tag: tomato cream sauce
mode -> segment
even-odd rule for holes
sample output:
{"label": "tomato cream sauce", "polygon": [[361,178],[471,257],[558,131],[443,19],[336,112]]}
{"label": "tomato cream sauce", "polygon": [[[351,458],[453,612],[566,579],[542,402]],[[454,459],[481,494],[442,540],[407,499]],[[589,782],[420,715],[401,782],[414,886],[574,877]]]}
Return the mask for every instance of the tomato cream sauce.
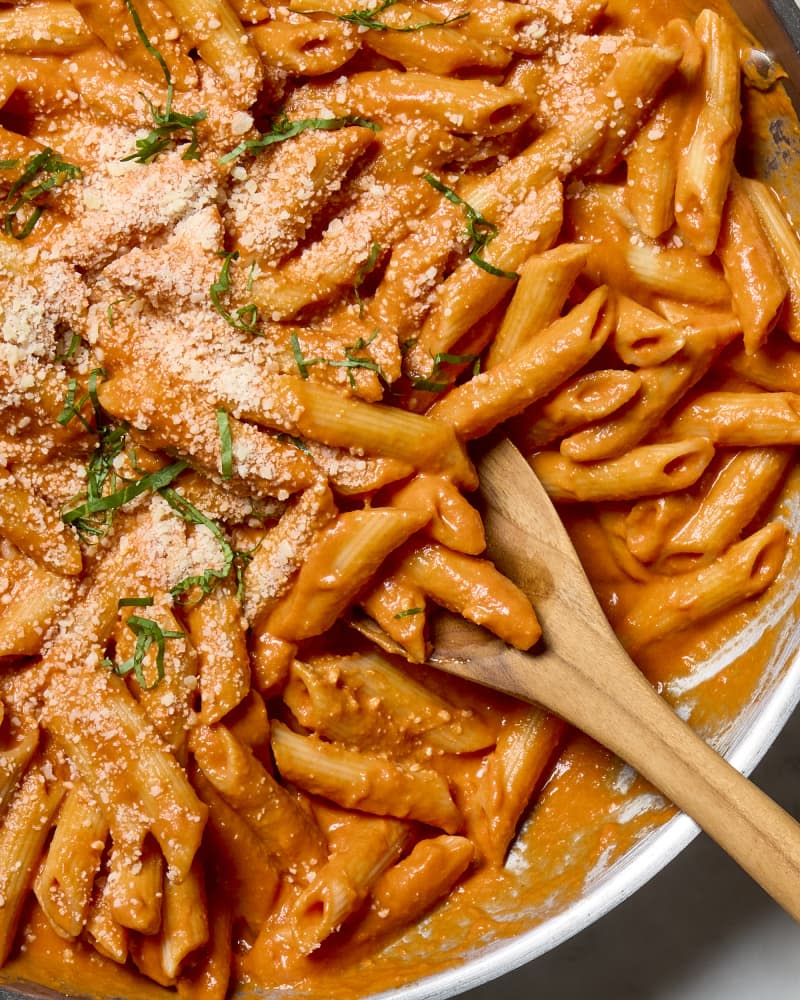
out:
{"label": "tomato cream sauce", "polygon": [[[334,937],[308,958],[268,967],[263,950],[258,963],[243,949],[238,971],[245,996],[252,987],[259,996],[309,996],[345,1000],[386,990],[460,965],[481,950],[534,928],[581,897],[635,846],[673,817],[676,810],[632,770],[582,734],[568,733],[503,868],[476,868],[435,912],[397,939],[356,944]],[[722,748],[729,746],[735,720],[758,705],[787,669],[800,614],[800,553],[793,543],[777,581],[762,597],[637,650],[637,661],[648,678],[690,724]],[[12,958],[0,973],[0,983],[17,984],[34,981],[73,995],[147,1000],[174,994],[105,959],[81,943],[61,940],[33,903]],[[614,549],[615,511],[606,511],[601,519],[593,509],[581,506],[565,510],[567,525],[612,624],[623,622],[628,609],[649,583],[634,578]],[[602,26],[612,33],[631,31],[651,38],[669,18],[693,15],[700,6],[665,0],[636,4],[611,0]],[[791,120],[786,99],[778,92],[748,91],[746,95],[747,144],[757,162],[763,163],[774,137],[769,126],[779,117]],[[792,473],[774,510],[795,536],[800,518],[800,477]],[[488,694],[480,696],[486,707],[503,714],[509,702]],[[713,2],[702,5],[728,10]]]}

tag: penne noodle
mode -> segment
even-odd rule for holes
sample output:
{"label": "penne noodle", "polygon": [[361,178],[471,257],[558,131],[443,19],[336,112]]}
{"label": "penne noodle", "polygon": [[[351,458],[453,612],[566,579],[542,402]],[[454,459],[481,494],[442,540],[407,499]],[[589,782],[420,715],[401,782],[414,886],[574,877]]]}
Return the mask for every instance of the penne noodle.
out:
{"label": "penne noodle", "polygon": [[536,450],[597,420],[601,420],[615,413],[635,398],[642,388],[642,379],[638,373],[626,370],[606,369],[575,376],[548,397],[529,407],[510,423],[510,431],[518,447],[525,453]]}
{"label": "penne noodle", "polygon": [[290,591],[270,613],[266,626],[271,634],[288,641],[297,641],[325,632],[353,601],[388,556],[428,521],[427,512],[392,508],[374,508],[369,510],[351,512],[340,515],[334,524],[321,533],[316,544],[309,553]]}
{"label": "penne noodle", "polygon": [[670,425],[671,431],[678,435],[701,434],[717,445],[754,447],[770,445],[796,444],[800,438],[800,399],[793,393],[731,392],[710,392],[699,395],[679,411]]}
{"label": "penne noodle", "polygon": [[794,341],[800,340],[800,323],[799,317],[800,295],[800,240],[783,212],[773,191],[760,181],[752,179],[742,179],[742,184],[758,216],[766,234],[780,262],[784,277],[788,285],[788,306],[782,319],[787,332]]}
{"label": "penne noodle", "polygon": [[412,921],[420,918],[453,888],[472,862],[474,855],[474,847],[471,841],[464,837],[442,835],[420,841],[406,858],[386,870],[376,881],[370,894],[370,905],[364,917],[360,919],[353,933],[353,940],[358,943],[388,934]]}
{"label": "penne noodle", "polygon": [[236,13],[227,0],[164,0],[165,6],[172,12],[181,32],[185,34],[202,59],[224,80],[227,87],[244,106],[251,104],[263,79],[263,70],[258,52],[251,43]]}
{"label": "penne noodle", "polygon": [[535,707],[515,706],[501,728],[496,746],[486,759],[486,777],[481,782],[476,795],[465,810],[468,830],[488,862],[496,866],[502,866],[522,815],[541,781],[566,728],[562,721]]}
{"label": "penne noodle", "polygon": [[625,295],[619,295],[617,302],[617,322],[611,339],[615,352],[623,363],[640,367],[663,364],[679,352],[686,344],[686,336],[678,327],[670,323],[656,313]]}
{"label": "penne noodle", "polygon": [[157,846],[149,839],[132,851],[115,846],[109,854],[108,877],[106,883],[110,915],[118,925],[148,935],[156,934],[161,927],[164,880],[164,859]]}
{"label": "penne noodle", "polygon": [[36,726],[26,726],[16,733],[14,741],[0,751],[0,818],[1,818],[21,779],[33,757],[39,742],[39,732]]}
{"label": "penne noodle", "polygon": [[460,828],[462,819],[453,801],[446,779],[434,771],[348,750],[334,744],[294,733],[281,723],[274,723],[271,742],[278,769],[283,777],[310,793],[324,797],[344,807],[384,816],[417,820],[452,833]]}
{"label": "penne noodle", "polygon": [[49,629],[68,606],[74,592],[74,586],[70,580],[25,560],[25,565],[10,589],[3,594],[4,599],[0,611],[0,656],[35,656],[41,651],[44,639]]}
{"label": "penne noodle", "polygon": [[752,353],[762,345],[779,318],[788,290],[778,259],[762,229],[758,215],[740,178],[733,172],[722,221],[717,251],[731,292],[733,308],[742,325],[746,352]]}
{"label": "penne noodle", "polygon": [[411,662],[424,663],[428,649],[425,635],[426,615],[426,597],[422,588],[410,580],[401,569],[386,573],[378,583],[366,591],[360,600],[361,606],[387,636],[398,645]]}
{"label": "penne noodle", "polygon": [[698,116],[694,133],[685,149],[680,151],[675,198],[675,213],[680,233],[702,254],[710,255],[716,247],[731,173],[736,140],[741,126],[739,97],[740,77],[737,46],[733,28],[729,21],[710,9],[705,9],[698,16],[694,29],[703,48],[704,58],[701,85],[705,93],[705,102]]}
{"label": "penne noodle", "polygon": [[490,562],[447,549],[437,544],[426,544],[412,552],[401,562],[401,570],[407,578],[440,605],[488,629],[510,644],[522,649],[529,649],[541,635],[539,624],[527,598],[517,586],[500,575]]}
{"label": "penne noodle", "polygon": [[601,501],[633,499],[683,489],[691,485],[697,480],[713,457],[714,447],[706,437],[688,437],[671,443],[643,445],[632,449],[619,457],[600,461],[579,463],[555,452],[543,451],[530,456],[529,462],[554,501]]}
{"label": "penne noodle", "polygon": [[[443,76],[466,71],[472,73],[479,69],[489,74],[506,68],[511,62],[513,54],[495,38],[472,37],[464,31],[463,21],[460,26],[440,27],[434,32],[426,32],[427,37],[421,37],[422,32],[406,32],[378,31],[368,32],[359,39],[365,48],[401,65],[408,71],[417,71]],[[385,23],[400,27],[423,23],[427,20],[440,18],[437,8],[432,5],[398,3],[384,12]]]}
{"label": "penne noodle", "polygon": [[453,485],[450,479],[444,476],[421,473],[405,484],[392,491],[387,499],[390,505],[402,509],[415,509],[424,510],[430,519],[424,528],[425,532],[442,544],[466,554],[477,555],[483,551],[486,544],[482,521],[478,512]]}
{"label": "penne noodle", "polygon": [[778,335],[773,335],[761,349],[749,354],[743,350],[728,355],[725,360],[728,367],[733,373],[749,383],[770,391],[800,393],[800,354],[795,346]]}
{"label": "penne noodle", "polygon": [[249,28],[247,33],[253,45],[267,65],[292,73],[307,76],[316,76],[335,71],[349,60],[357,51],[359,41],[345,26],[326,21],[309,20],[302,22],[275,20]]}
{"label": "penne noodle", "polygon": [[451,425],[460,437],[469,438],[483,435],[503,421],[518,414],[529,404],[546,395],[577,371],[599,351],[608,337],[614,322],[613,306],[609,302],[606,288],[597,289],[566,316],[555,321],[516,353],[487,373],[479,375],[450,392],[444,399],[433,406],[428,413],[436,420]]}
{"label": "penne noodle", "polygon": [[786,529],[781,522],[773,522],[732,546],[712,563],[679,575],[666,577],[648,589],[647,596],[635,605],[621,624],[619,636],[628,649],[638,649],[665,633],[673,633],[709,616],[717,614],[741,601],[745,596],[752,597],[763,592],[780,570],[786,547]]}
{"label": "penne noodle", "polygon": [[0,11],[0,51],[20,52],[31,55],[66,54],[92,42],[92,33],[73,4],[59,0],[45,0]]}
{"label": "penne noodle", "polygon": [[528,117],[529,112],[518,94],[505,88],[486,83],[413,71],[403,74],[391,69],[358,73],[349,77],[346,87],[332,89],[329,99],[338,114],[352,113],[356,109],[367,117],[379,115],[394,119],[416,114],[419,107],[424,103],[427,115],[444,126],[463,133],[479,132],[490,135],[515,129]]}
{"label": "penne noodle", "polygon": [[128,931],[117,922],[112,915],[107,878],[101,875],[96,881],[94,895],[86,921],[85,936],[90,945],[102,956],[122,965],[127,961],[129,936]]}
{"label": "penne noodle", "polygon": [[570,292],[588,256],[588,248],[577,244],[564,244],[539,254],[532,254],[520,268],[520,277],[500,327],[486,355],[486,368],[492,368],[511,357],[524,344],[558,318]]}
{"label": "penne noodle", "polygon": [[319,870],[312,884],[300,894],[288,911],[287,920],[293,944],[299,954],[305,955],[314,950],[354,912],[365,898],[373,884],[402,851],[409,834],[407,825],[396,821],[369,817],[350,818],[346,823],[347,839],[345,850],[333,850],[330,858]]}
{"label": "penne noodle", "polygon": [[100,869],[102,856],[107,841],[108,827],[96,801],[82,784],[76,784],[67,792],[58,814],[55,830],[42,865],[37,873],[33,888],[39,904],[54,930],[63,937],[70,939],[79,937],[87,922],[95,879]]}
{"label": "penne noodle", "polygon": [[[490,729],[472,712],[457,708],[408,675],[379,653],[371,652],[363,655],[309,662],[294,660],[283,699],[301,726],[329,741],[338,742],[361,750],[378,749],[419,741],[448,753],[469,753],[489,746],[494,740]],[[382,727],[376,732],[371,714],[377,709],[382,717]]]}
{"label": "penne noodle", "polygon": [[224,1000],[228,993],[233,954],[232,947],[233,930],[232,909],[230,902],[219,890],[209,887],[208,898],[208,925],[210,940],[199,956],[194,958],[190,969],[182,973],[176,984],[178,996],[190,1000],[201,997],[205,1000]]}
{"label": "penne noodle", "polygon": [[201,705],[199,716],[201,722],[207,724],[217,722],[239,705],[250,689],[250,664],[246,641],[245,624],[233,587],[224,581],[201,603],[189,608],[185,616],[189,637],[197,655]]}
{"label": "penne noodle", "polygon": [[52,761],[33,763],[26,773],[0,822],[0,896],[4,903],[0,910],[0,962],[5,962],[11,950],[28,891],[34,880],[35,872],[55,815],[65,790],[62,782],[46,775],[52,773]]}

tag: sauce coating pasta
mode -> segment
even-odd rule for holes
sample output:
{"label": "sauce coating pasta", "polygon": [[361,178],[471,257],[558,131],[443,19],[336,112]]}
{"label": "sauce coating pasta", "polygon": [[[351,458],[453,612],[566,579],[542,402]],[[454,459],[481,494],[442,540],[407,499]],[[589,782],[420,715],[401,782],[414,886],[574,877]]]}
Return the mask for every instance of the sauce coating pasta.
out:
{"label": "sauce coating pasta", "polygon": [[[487,560],[469,443],[500,428],[516,442],[559,505],[617,633],[655,682],[666,640],[691,659],[748,620],[784,567],[792,539],[774,507],[800,443],[799,243],[776,193],[749,171],[743,153],[760,97],[744,70],[754,42],[724,6],[652,1],[634,10],[614,0],[386,2],[362,10],[353,0],[295,0],[281,7],[250,0],[38,0],[0,5],[0,590],[0,964],[75,989],[222,999],[236,989],[319,985],[327,997],[364,995],[363,970],[375,970],[369,991],[420,975],[396,950],[429,914],[455,913],[496,891],[515,891],[507,858],[526,815],[547,847],[581,822],[573,804],[616,809],[637,778],[597,791],[608,756],[545,712],[441,675],[425,666],[427,620],[444,606],[524,650],[542,636],[530,598]],[[375,647],[349,625],[364,614],[402,656]],[[637,820],[612,845],[618,852],[646,826]],[[656,799],[650,820],[670,816],[669,804]]]}

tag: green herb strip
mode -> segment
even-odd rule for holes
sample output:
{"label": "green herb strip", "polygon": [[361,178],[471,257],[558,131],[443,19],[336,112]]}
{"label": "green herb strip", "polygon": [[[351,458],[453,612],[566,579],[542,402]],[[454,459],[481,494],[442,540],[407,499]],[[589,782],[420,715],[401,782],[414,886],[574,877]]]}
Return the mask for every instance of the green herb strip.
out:
{"label": "green herb strip", "polygon": [[460,365],[473,364],[473,376],[479,373],[480,359],[477,355],[469,354],[459,355],[442,352],[436,354],[433,359],[434,365],[431,374],[426,378],[413,381],[411,385],[414,389],[431,392],[442,392],[449,388],[450,382],[438,381],[442,374],[442,369],[445,364]]}
{"label": "green herb strip", "polygon": [[80,399],[76,401],[76,396],[78,383],[77,379],[73,378],[69,380],[63,406],[61,411],[56,418],[56,422],[64,428],[72,419],[77,419],[84,427],[88,432],[94,432],[94,428],[89,423],[82,415],[81,410],[90,397],[87,391]]}
{"label": "green herb strip", "polygon": [[121,598],[118,602],[118,607],[120,608],[129,606],[136,607],[143,607],[152,606],[154,603],[154,598],[151,596],[144,596],[142,597],[137,597]]}
{"label": "green herb strip", "polygon": [[375,268],[382,248],[380,244],[375,241],[372,245],[367,259],[357,272],[353,285],[354,296],[358,305],[359,313],[359,318],[363,317],[364,311],[364,305],[359,290],[365,279]]}
{"label": "green herb strip", "polygon": [[155,472],[150,473],[110,494],[89,497],[86,502],[62,514],[62,520],[69,524],[80,522],[86,522],[95,515],[113,511],[125,505],[147,491],[156,492],[168,485],[189,466],[185,461],[181,460]]}
{"label": "green herb strip", "polygon": [[310,450],[308,446],[302,438],[283,433],[279,433],[276,438],[283,443],[288,443],[292,445],[296,448],[310,455]]}
{"label": "green herb strip", "polygon": [[216,419],[220,440],[221,462],[221,473],[223,479],[231,479],[233,476],[233,460],[232,435],[228,413],[222,409],[216,410]]}
{"label": "green herb strip", "polygon": [[[179,631],[163,630],[155,620],[130,614],[126,623],[136,637],[134,652],[132,657],[120,664],[115,663],[107,658],[103,660],[104,665],[111,669],[118,675],[124,677],[132,671],[142,690],[152,690],[165,678],[165,653],[166,639],[185,639],[185,633]],[[152,645],[156,645],[156,655],[155,659],[157,675],[155,681],[148,685],[144,673],[144,660]],[[139,599],[122,599],[132,602]],[[123,600],[118,603],[123,607]]]}
{"label": "green herb strip", "polygon": [[221,301],[221,296],[229,293],[231,284],[230,277],[230,263],[239,259],[238,251],[227,252],[218,250],[217,255],[223,258],[223,263],[217,280],[210,286],[209,293],[214,309],[229,325],[237,329],[255,334],[259,332],[257,320],[257,306],[253,303],[237,308],[232,314],[225,308]]}
{"label": "green herb strip", "polygon": [[395,619],[402,619],[424,613],[424,608],[420,607],[413,607],[415,608],[410,608],[397,613],[394,616]]}
{"label": "green herb strip", "polygon": [[245,140],[220,158],[220,164],[226,164],[236,159],[245,153],[257,153],[272,145],[290,139],[307,130],[326,130],[331,131],[354,125],[368,128],[376,132],[382,130],[380,125],[356,115],[330,118],[314,118],[291,121],[283,113],[270,123],[270,130],[255,138]]}
{"label": "green herb strip", "polygon": [[409,26],[391,26],[376,19],[379,15],[396,4],[400,0],[385,0],[375,7],[355,11],[349,14],[337,15],[338,19],[355,25],[364,28],[377,31],[404,32],[412,32],[434,27],[441,27],[464,20],[470,16],[468,12],[450,16],[440,21],[425,21]]}
{"label": "green herb strip", "polygon": [[[51,148],[47,147],[33,156],[26,164],[17,180],[12,183],[4,200],[7,206],[3,219],[3,229],[6,235],[21,241],[30,235],[45,210],[44,206],[35,204],[36,199],[50,191],[82,176],[82,172],[80,168],[59,158]],[[14,169],[20,165],[19,160],[0,161],[0,169]],[[30,206],[30,211],[22,225],[18,226],[17,214],[26,206]]]}
{"label": "green herb strip", "polygon": [[221,569],[208,568],[202,574],[188,577],[180,581],[171,588],[170,592],[176,600],[194,587],[198,587],[204,596],[210,594],[218,582],[225,579],[234,571],[237,583],[237,598],[242,602],[244,591],[244,569],[253,557],[253,553],[234,549],[229,542],[218,524],[199,510],[184,497],[171,487],[160,489],[161,495],[175,512],[187,523],[200,525],[208,529],[221,547],[223,558],[223,565]]}
{"label": "green herb strip", "polygon": [[182,154],[182,160],[192,160],[199,159],[199,144],[196,125],[207,118],[207,112],[202,110],[192,115],[184,115],[173,110],[174,86],[169,68],[163,56],[151,42],[144,29],[138,13],[131,0],[124,0],[125,6],[133,22],[138,37],[149,54],[158,62],[167,83],[166,103],[163,111],[149,100],[145,95],[141,94],[147,105],[155,127],[143,138],[136,140],[135,151],[122,159],[122,161],[135,161],[141,163],[149,163],[161,153],[174,147],[181,138],[188,139],[189,144]]}
{"label": "green herb strip", "polygon": [[290,344],[294,358],[301,376],[306,381],[309,376],[308,368],[319,364],[327,366],[348,369],[348,378],[351,388],[355,388],[355,381],[352,369],[366,369],[374,372],[388,385],[388,380],[380,365],[369,357],[357,356],[354,352],[366,348],[378,335],[377,329],[367,341],[359,337],[355,343],[344,349],[345,358],[342,360],[330,359],[323,357],[306,358],[303,354],[296,331],[290,335]]}
{"label": "green herb strip", "polygon": [[[234,570],[236,575],[238,600],[243,600],[244,585],[243,570],[252,558],[253,553],[233,549],[218,524],[204,514],[171,487],[171,483],[189,466],[183,459],[128,483],[120,489],[116,489],[118,478],[114,470],[114,460],[124,451],[128,425],[110,425],[99,403],[96,388],[96,378],[104,374],[102,368],[91,372],[88,391],[77,401],[77,381],[71,379],[59,421],[63,426],[72,419],[79,419],[89,431],[98,435],[98,443],[87,467],[87,486],[85,502],[61,514],[62,520],[74,526],[83,538],[102,537],[110,529],[112,513],[147,491],[160,494],[174,511],[188,523],[202,525],[210,531],[222,549],[223,567],[219,570],[209,568],[200,575],[188,577],[171,588],[171,595],[176,599],[196,585],[206,595],[211,593],[219,580],[225,579]],[[223,476],[232,475],[232,440],[228,415],[220,409],[217,413],[217,423],[220,432]],[[91,426],[79,411],[90,400],[95,411],[95,427]],[[153,598],[123,598],[118,605],[148,606]],[[139,659],[138,680],[141,672],[141,661],[150,645],[158,638],[144,626],[143,636],[151,635]],[[126,673],[136,668],[136,655],[124,665]],[[106,493],[105,486],[110,480],[113,492]],[[135,460],[130,463],[138,471]]]}
{"label": "green herb strip", "polygon": [[71,338],[69,344],[63,354],[58,355],[53,359],[57,363],[63,363],[72,359],[74,356],[81,341],[80,337],[76,332],[71,332]]}
{"label": "green herb strip", "polygon": [[496,267],[484,259],[481,255],[488,244],[494,239],[498,232],[497,226],[485,218],[482,214],[463,199],[452,189],[445,185],[429,173],[422,175],[426,182],[451,202],[463,209],[467,222],[467,232],[472,242],[472,247],[468,255],[470,260],[483,270],[494,276],[516,281],[521,276],[516,272],[506,271]]}

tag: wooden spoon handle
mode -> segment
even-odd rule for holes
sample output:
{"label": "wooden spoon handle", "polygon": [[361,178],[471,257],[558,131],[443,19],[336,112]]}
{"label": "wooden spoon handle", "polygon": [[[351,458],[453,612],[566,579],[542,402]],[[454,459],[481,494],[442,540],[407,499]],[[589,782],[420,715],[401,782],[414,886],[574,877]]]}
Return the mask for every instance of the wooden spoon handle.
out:
{"label": "wooden spoon handle", "polygon": [[508,649],[508,669],[514,673],[516,690],[524,677],[527,697],[544,704],[610,749],[636,769],[689,815],[796,920],[800,920],[800,824],[715,752],[666,704],[634,667],[619,666],[627,675],[612,686],[594,681],[608,665],[594,661],[591,666],[568,665],[550,652],[536,658]]}

